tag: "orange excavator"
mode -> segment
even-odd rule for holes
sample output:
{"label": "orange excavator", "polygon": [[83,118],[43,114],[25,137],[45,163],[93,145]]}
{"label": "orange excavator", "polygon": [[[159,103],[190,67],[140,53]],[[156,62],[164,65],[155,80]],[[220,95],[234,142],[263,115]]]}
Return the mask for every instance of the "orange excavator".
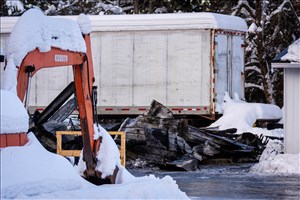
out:
{"label": "orange excavator", "polygon": [[[97,160],[96,156],[100,146],[100,139],[94,141],[94,112],[96,95],[95,95],[95,87],[93,84],[95,80],[94,76],[91,47],[90,36],[90,34],[83,35],[87,48],[86,53],[75,52],[52,47],[50,51],[46,52],[41,52],[37,49],[34,50],[28,53],[19,67],[17,79],[17,94],[21,101],[25,102],[25,106],[27,105],[31,78],[37,71],[43,68],[49,68],[63,66],[73,66],[74,81],[66,88],[72,88],[75,93],[77,108],[79,112],[81,132],[82,132],[83,159],[86,163],[86,170],[84,173],[86,180],[94,180],[101,177],[101,173],[96,170]],[[70,96],[70,89],[64,89],[68,92],[65,92],[53,101],[43,112],[35,122],[39,123],[45,122]],[[108,177],[113,184],[117,171],[117,167],[113,176]]]}

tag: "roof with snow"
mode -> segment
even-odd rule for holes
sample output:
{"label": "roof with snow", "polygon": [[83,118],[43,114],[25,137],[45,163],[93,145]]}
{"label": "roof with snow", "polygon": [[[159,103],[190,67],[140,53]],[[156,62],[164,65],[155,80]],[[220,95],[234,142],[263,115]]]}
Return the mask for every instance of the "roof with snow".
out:
{"label": "roof with snow", "polygon": [[272,66],[276,68],[287,68],[285,67],[294,68],[300,68],[300,38],[299,38],[288,47],[275,57],[273,61]]}
{"label": "roof with snow", "polygon": [[[160,14],[150,14],[128,15],[90,15],[88,16],[91,22],[93,32],[94,31],[117,31],[140,30],[172,30],[177,29],[181,30],[188,29],[216,29],[236,31],[247,32],[247,27],[246,23],[242,18],[235,16],[219,14],[206,12],[200,13],[194,13]],[[14,24],[18,17],[1,17],[1,33],[6,33],[10,32]],[[54,16],[61,18],[77,19],[77,16]]]}
{"label": "roof with snow", "polygon": [[[76,16],[77,24],[75,20],[67,19],[59,19],[45,16],[41,10],[37,9],[31,9],[23,13],[21,17],[14,18],[16,21],[10,24],[14,26],[10,29],[10,35],[6,43],[5,55],[7,61],[6,68],[3,72],[3,76],[1,84],[1,88],[16,93],[16,86],[17,68],[28,53],[38,48],[40,52],[46,52],[51,50],[51,47],[56,47],[64,50],[68,50],[78,52],[86,52],[86,45],[82,33],[86,34],[91,31],[89,19],[84,15]],[[1,17],[1,31],[3,21]]]}

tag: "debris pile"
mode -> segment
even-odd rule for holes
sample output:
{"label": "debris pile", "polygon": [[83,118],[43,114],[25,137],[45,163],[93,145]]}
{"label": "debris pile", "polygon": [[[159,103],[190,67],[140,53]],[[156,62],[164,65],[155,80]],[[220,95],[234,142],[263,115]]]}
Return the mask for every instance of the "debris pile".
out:
{"label": "debris pile", "polygon": [[161,168],[180,170],[185,170],[189,171],[197,168],[199,164],[204,163],[218,159],[229,162],[241,162],[258,161],[260,155],[264,149],[268,139],[264,137],[255,135],[249,132],[235,135],[236,129],[229,129],[220,131],[214,128],[197,128],[189,125],[186,118],[175,117],[169,109],[153,99],[149,111],[144,114],[132,119],[127,118],[118,130],[125,131],[127,143],[127,156],[128,164],[134,165],[134,160],[143,161],[148,166],[157,166]]}

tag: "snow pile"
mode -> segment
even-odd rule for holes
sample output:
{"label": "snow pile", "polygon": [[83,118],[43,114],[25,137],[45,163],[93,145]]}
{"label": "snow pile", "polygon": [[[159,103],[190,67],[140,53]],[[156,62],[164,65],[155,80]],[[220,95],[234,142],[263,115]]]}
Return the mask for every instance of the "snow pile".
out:
{"label": "snow pile", "polygon": [[1,198],[15,198],[21,194],[30,196],[39,194],[40,193],[49,193],[58,190],[62,190],[66,191],[70,190],[79,189],[83,187],[84,180],[79,176],[68,161],[64,158],[55,154],[51,153],[44,149],[37,139],[35,138],[34,134],[30,132],[28,135],[29,142],[25,146],[19,147],[6,147],[1,150]]}
{"label": "snow pile", "polygon": [[259,103],[249,103],[238,100],[233,100],[229,97],[228,93],[225,93],[222,107],[223,111],[223,116],[215,122],[208,127],[217,127],[221,130],[232,128],[237,128],[239,132],[245,132],[252,128],[257,119],[281,119],[283,114],[281,109],[275,105]]}
{"label": "snow pile", "polygon": [[260,158],[259,163],[254,165],[251,169],[251,171],[255,173],[284,174],[290,173],[293,174],[300,174],[300,153],[298,154],[283,154],[283,144],[281,141],[277,140],[270,140],[267,145]]}
{"label": "snow pile", "polygon": [[13,93],[9,91],[3,90],[2,89],[0,94],[1,102],[1,112],[0,119],[1,125],[0,130],[0,134],[4,133],[6,134],[10,133],[14,133],[27,132],[29,127],[29,117],[26,110],[23,105],[19,98]]}
{"label": "snow pile", "polygon": [[17,66],[19,66],[27,53],[37,48],[38,48],[40,52],[46,52],[50,50],[51,46],[60,48],[64,50],[69,50],[79,52],[86,52],[86,46],[79,27],[75,21],[69,19],[53,18],[45,16],[39,9],[30,9],[21,16],[15,25],[7,42],[6,55],[7,64],[6,69],[3,73],[3,77],[1,85],[2,89],[10,90],[16,94],[17,76]]}
{"label": "snow pile", "polygon": [[[100,177],[104,178],[114,174],[113,173],[117,165],[120,169],[121,164],[120,163],[120,154],[119,150],[114,141],[110,135],[102,126],[94,124],[94,140],[96,140],[100,137],[102,137],[102,141],[100,145],[100,148],[97,155],[98,162],[97,163],[96,170],[102,173]],[[77,167],[76,167],[78,171],[82,176],[84,174],[83,173],[86,169],[86,164],[83,160],[82,153],[81,156]]]}
{"label": "snow pile", "polygon": [[288,47],[288,53],[281,58],[282,61],[290,61],[300,63],[300,38],[297,40]]}
{"label": "snow pile", "polygon": [[100,171],[102,173],[101,177],[104,178],[110,175],[113,175],[114,170],[116,166],[120,166],[120,153],[118,148],[114,141],[110,135],[102,126],[98,125],[94,125],[95,134],[94,136],[94,140],[96,140],[100,137],[102,137],[102,141],[100,145],[100,148],[97,155],[98,162],[96,168],[96,170]]}
{"label": "snow pile", "polygon": [[[81,178],[69,161],[61,156],[49,152],[44,149],[31,131],[28,135],[29,142],[25,146],[19,147],[7,147],[1,150],[1,159],[0,163],[1,167],[1,199],[8,199],[12,198],[25,199],[31,198],[50,199],[188,199],[185,193],[181,191],[176,183],[171,177],[167,176],[161,179],[152,176],[139,177],[135,177],[128,172],[124,167],[120,166],[116,181],[120,184],[110,185],[95,186]],[[109,147],[110,141],[106,145]],[[107,139],[102,142],[106,143]]]}

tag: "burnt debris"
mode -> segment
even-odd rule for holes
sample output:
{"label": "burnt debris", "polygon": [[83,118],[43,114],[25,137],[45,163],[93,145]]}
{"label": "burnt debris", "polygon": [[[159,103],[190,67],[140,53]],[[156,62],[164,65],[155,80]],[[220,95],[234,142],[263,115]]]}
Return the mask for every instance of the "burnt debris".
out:
{"label": "burnt debris", "polygon": [[126,132],[127,147],[126,152],[129,166],[135,166],[135,160],[139,161],[144,160],[143,165],[150,167],[158,167],[163,169],[180,170],[184,170],[188,171],[197,169],[200,164],[215,162],[218,160],[224,162],[253,162],[258,161],[260,155],[264,149],[267,142],[267,138],[250,133],[236,134],[237,129],[230,129],[221,131],[209,128],[198,128],[188,125],[187,119],[182,117],[175,117],[169,109],[153,99],[153,101],[148,112],[133,119],[126,119],[119,129]]}

